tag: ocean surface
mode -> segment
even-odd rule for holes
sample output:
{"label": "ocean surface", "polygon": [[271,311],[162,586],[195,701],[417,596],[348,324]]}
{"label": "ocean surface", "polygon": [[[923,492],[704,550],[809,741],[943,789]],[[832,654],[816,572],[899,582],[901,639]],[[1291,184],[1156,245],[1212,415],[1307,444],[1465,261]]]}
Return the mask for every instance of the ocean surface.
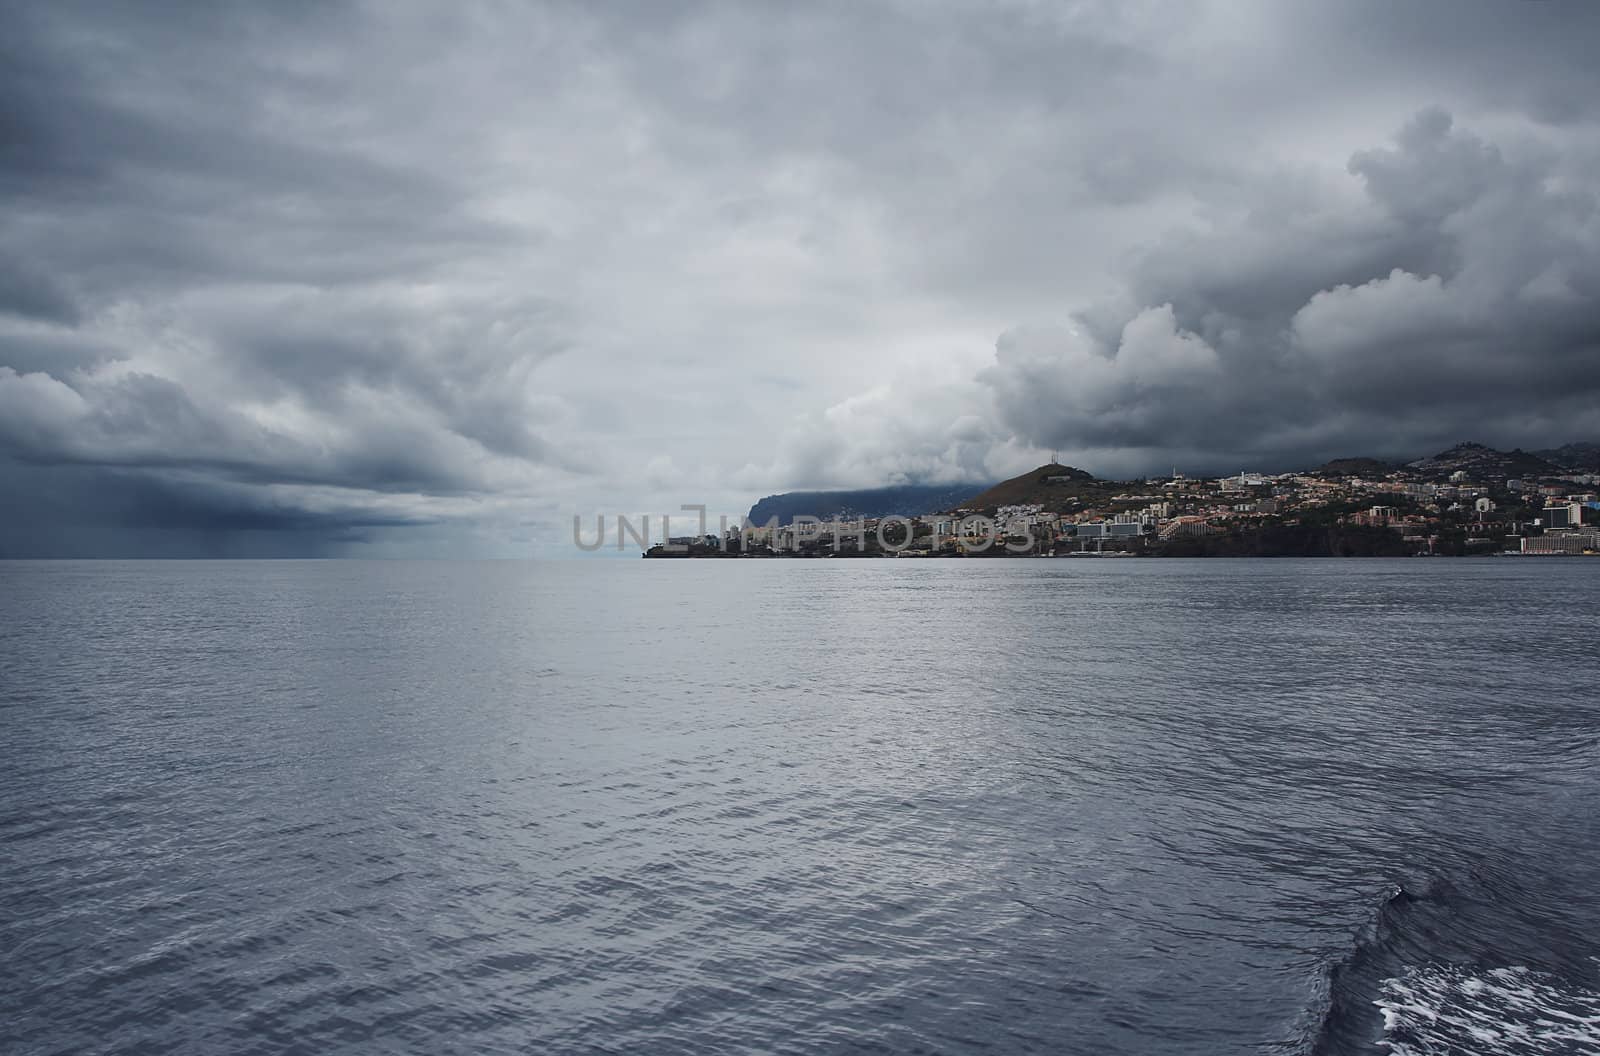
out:
{"label": "ocean surface", "polygon": [[0,563],[0,1050],[8,1054],[563,1053],[1580,1054],[1600,1048],[1600,560],[541,562]]}

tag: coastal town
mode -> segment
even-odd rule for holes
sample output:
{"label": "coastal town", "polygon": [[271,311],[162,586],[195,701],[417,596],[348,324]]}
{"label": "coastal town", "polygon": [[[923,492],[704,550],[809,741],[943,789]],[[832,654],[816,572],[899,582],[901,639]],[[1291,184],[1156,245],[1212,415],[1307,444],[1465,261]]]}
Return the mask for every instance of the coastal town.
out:
{"label": "coastal town", "polygon": [[1600,472],[1591,445],[1570,445],[1579,457],[1557,461],[1520,451],[1502,452],[1475,444],[1462,444],[1429,459],[1396,465],[1369,459],[1342,459],[1302,472],[1248,472],[1196,480],[1179,473],[1133,481],[1108,481],[1054,462],[980,492],[954,508],[921,514],[837,511],[732,525],[702,535],[676,536],[645,551],[645,557],[1138,557],[1589,555],[1600,553]]}

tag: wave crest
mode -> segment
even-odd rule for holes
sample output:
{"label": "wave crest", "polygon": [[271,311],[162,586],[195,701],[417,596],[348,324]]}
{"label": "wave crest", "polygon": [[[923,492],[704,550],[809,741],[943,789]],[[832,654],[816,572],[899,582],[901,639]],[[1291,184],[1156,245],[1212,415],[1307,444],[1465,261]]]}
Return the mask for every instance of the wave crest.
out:
{"label": "wave crest", "polygon": [[1600,1052],[1600,993],[1563,984],[1560,980],[1525,967],[1504,967],[1480,970],[1438,965],[1407,970],[1403,975],[1384,980],[1374,1004],[1382,1011],[1384,1035],[1380,1044],[1397,1056],[1461,1056],[1468,1053],[1486,1056],[1553,1056]]}

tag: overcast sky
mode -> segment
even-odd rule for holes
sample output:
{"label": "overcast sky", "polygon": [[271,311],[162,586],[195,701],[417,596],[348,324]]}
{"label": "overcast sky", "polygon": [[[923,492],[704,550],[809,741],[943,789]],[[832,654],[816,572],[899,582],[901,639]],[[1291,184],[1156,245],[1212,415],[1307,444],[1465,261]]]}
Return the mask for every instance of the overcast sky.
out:
{"label": "overcast sky", "polygon": [[1600,3],[1583,0],[878,3],[564,4],[0,4],[0,554],[534,554],[568,546],[572,513],[674,509],[689,501],[736,513],[776,490],[1002,478],[1059,455],[1096,473],[1290,467],[1340,455],[1423,455],[1462,439],[1536,447],[1600,438]]}

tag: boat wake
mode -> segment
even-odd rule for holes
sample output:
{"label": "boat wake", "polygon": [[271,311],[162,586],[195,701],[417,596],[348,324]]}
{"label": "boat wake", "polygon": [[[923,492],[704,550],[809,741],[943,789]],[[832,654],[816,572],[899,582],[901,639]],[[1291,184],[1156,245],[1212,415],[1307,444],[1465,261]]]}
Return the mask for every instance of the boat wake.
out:
{"label": "boat wake", "polygon": [[1428,966],[1385,980],[1375,1003],[1383,1014],[1383,1036],[1379,1044],[1397,1056],[1453,1056],[1466,1053],[1508,1056],[1600,1053],[1600,992],[1565,985],[1559,980],[1524,967],[1504,967],[1479,971],[1450,966]]}
{"label": "boat wake", "polygon": [[1487,890],[1469,894],[1441,880],[1419,892],[1397,887],[1379,908],[1374,921],[1347,958],[1329,972],[1329,1006],[1311,1051],[1317,1056],[1352,1056],[1369,1053],[1411,1056],[1592,1056],[1600,1053],[1600,961],[1557,949],[1561,942],[1541,943],[1529,932],[1527,914],[1508,910],[1505,902],[1487,898]]}

